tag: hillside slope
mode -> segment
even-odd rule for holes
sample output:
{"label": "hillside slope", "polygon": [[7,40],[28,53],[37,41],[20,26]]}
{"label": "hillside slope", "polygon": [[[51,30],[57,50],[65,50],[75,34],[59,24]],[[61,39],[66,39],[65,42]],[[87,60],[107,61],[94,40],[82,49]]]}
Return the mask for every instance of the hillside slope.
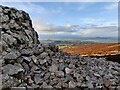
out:
{"label": "hillside slope", "polygon": [[110,55],[114,55],[119,53],[120,45],[120,44],[116,43],[111,43],[109,44],[89,44],[83,45],[85,44],[75,45],[70,45],[69,47],[69,45],[66,47],[61,49],[64,51],[65,52],[66,52],[74,54],[80,54],[82,56],[103,56]]}

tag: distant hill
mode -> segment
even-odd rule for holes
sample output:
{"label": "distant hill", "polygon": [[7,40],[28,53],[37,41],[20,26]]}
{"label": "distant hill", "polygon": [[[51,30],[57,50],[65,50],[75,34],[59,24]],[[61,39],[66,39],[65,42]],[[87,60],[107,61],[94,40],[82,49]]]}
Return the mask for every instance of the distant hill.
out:
{"label": "distant hill", "polygon": [[118,42],[118,39],[114,37],[80,37],[82,38],[72,39],[54,39],[40,40],[42,43],[57,44],[55,45],[61,44],[59,45],[68,44],[90,44],[103,43],[114,43]]}
{"label": "distant hill", "polygon": [[94,44],[98,42],[90,41],[86,41],[80,40],[76,40],[72,39],[74,40],[41,40],[42,43],[46,43],[58,45],[64,45],[77,44]]}
{"label": "distant hill", "polygon": [[118,38],[116,37],[88,37],[91,39],[107,39],[116,40]]}

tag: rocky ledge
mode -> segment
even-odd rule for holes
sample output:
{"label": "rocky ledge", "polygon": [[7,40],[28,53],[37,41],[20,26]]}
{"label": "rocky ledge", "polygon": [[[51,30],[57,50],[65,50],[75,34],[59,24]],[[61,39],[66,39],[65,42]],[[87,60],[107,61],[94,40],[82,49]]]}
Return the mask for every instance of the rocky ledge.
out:
{"label": "rocky ledge", "polygon": [[0,61],[2,66],[0,70],[1,70],[2,74],[2,89],[5,90],[9,90],[9,87],[10,88],[14,89],[15,87],[22,90],[26,90],[30,88],[34,89],[45,88],[64,89],[73,88],[84,89],[89,88],[94,89],[92,88],[109,89],[115,89],[120,90],[120,64],[116,62],[108,61],[104,58],[102,58],[96,59],[98,58],[83,57],[79,55],[75,55],[63,52],[58,49],[55,45],[41,44],[38,39],[38,36],[36,32],[32,27],[32,23],[29,16],[26,12],[12,8],[1,6],[0,7],[0,15],[1,21],[0,19],[1,35],[1,39],[0,43],[2,47],[0,58]]}

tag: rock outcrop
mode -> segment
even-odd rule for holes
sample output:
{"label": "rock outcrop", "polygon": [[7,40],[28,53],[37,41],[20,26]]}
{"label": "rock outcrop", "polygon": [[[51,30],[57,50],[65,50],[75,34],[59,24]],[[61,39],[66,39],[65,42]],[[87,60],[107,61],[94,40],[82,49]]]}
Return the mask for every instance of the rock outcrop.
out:
{"label": "rock outcrop", "polygon": [[8,50],[9,47],[9,49],[14,48],[24,48],[26,44],[27,45],[37,43],[39,43],[38,38],[38,36],[35,30],[33,29],[32,25],[32,21],[30,19],[29,15],[23,11],[21,10],[19,10],[19,11],[14,8],[12,8],[4,7],[0,6],[0,21],[1,19],[0,23],[1,27],[0,25],[2,31],[1,32],[1,37],[3,50]]}
{"label": "rock outcrop", "polygon": [[29,90],[31,88],[39,89],[40,88],[52,88],[56,89],[61,88],[63,89],[74,88],[84,89],[89,88],[96,88],[111,89],[111,88],[120,90],[120,64],[115,62],[110,61],[106,61],[106,59],[104,58],[98,58],[82,57],[79,55],[75,55],[63,52],[58,49],[57,46],[48,44],[41,44],[38,39],[38,36],[36,32],[33,28],[32,25],[32,21],[31,21],[29,16],[26,12],[12,8],[1,6],[0,7],[0,15],[1,21],[0,19],[1,35],[1,41],[2,51],[0,55],[0,61],[2,65],[1,69],[2,73],[2,89],[7,90],[9,89],[7,88],[20,88],[25,90]]}

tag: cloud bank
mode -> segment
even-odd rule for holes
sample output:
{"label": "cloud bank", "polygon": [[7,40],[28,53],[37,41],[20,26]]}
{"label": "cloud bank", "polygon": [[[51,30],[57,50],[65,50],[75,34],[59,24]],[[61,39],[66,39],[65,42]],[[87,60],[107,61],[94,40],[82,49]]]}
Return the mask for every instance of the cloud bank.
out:
{"label": "cloud bank", "polygon": [[110,26],[101,26],[93,25],[93,24],[85,26],[86,27],[82,27],[79,25],[73,25],[67,24],[63,26],[58,26],[51,24],[44,24],[40,22],[35,21],[34,20],[33,25],[35,29],[39,34],[40,36],[44,36],[50,38],[51,38],[51,36],[54,38],[58,38],[62,37],[67,38],[73,38],[77,37],[75,38],[86,37],[117,37],[118,35],[118,30],[117,26],[112,25]]}

